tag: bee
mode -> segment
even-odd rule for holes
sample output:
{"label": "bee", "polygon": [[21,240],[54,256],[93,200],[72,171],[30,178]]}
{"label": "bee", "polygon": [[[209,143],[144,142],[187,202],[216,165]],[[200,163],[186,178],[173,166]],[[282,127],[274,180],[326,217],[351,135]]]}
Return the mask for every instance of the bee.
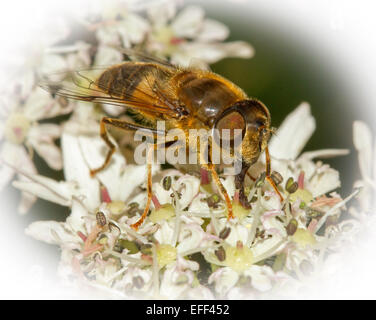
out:
{"label": "bee", "polygon": [[[182,129],[187,138],[189,129],[223,130],[230,129],[230,135],[236,134],[234,129],[240,129],[242,135],[240,160],[242,165],[241,170],[235,177],[235,186],[239,193],[239,199],[243,206],[249,206],[244,190],[244,180],[248,170],[258,159],[261,153],[265,151],[266,163],[266,178],[282,201],[283,199],[271,176],[268,142],[272,134],[270,113],[267,107],[257,99],[249,98],[242,89],[223,77],[210,71],[193,68],[180,67],[163,60],[122,48],[118,48],[124,54],[134,59],[104,69],[102,68],[69,72],[64,75],[62,80],[57,81],[47,77],[40,83],[41,87],[56,95],[78,100],[96,103],[105,103],[130,108],[138,115],[141,124],[108,117],[103,117],[100,122],[100,135],[108,147],[108,152],[104,162],[101,166],[90,171],[91,176],[95,176],[99,172],[108,166],[116,147],[109,137],[107,128],[111,126],[130,131],[141,130],[155,137],[166,132],[159,132],[156,125],[157,121],[165,121],[165,131],[176,128]],[[210,160],[206,162],[200,162],[199,165],[210,172],[213,179],[225,200],[228,211],[228,219],[233,218],[232,202],[218,175],[215,165]],[[137,230],[144,221],[148,213],[152,197],[152,171],[151,163],[147,162],[147,202],[141,218],[131,227]],[[99,71],[98,75],[94,76],[95,71]],[[211,145],[214,140],[208,140]]]}

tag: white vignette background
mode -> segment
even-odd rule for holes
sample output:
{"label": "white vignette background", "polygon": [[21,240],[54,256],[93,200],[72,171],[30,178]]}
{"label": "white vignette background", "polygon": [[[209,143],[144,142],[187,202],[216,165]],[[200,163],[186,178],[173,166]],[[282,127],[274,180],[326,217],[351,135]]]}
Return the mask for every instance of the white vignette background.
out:
{"label": "white vignette background", "polygon": [[[264,16],[270,21],[274,21],[276,28],[280,25],[299,29],[307,42],[314,43],[318,48],[322,47],[328,55],[328,59],[333,59],[340,75],[342,71],[352,75],[349,84],[357,94],[358,103],[362,105],[371,126],[375,124],[375,115],[373,110],[376,105],[376,37],[372,34],[376,29],[376,20],[374,16],[376,2],[369,0],[358,1],[354,0],[283,0],[225,0],[215,1],[205,0],[206,5],[210,3],[217,6],[221,3],[225,5],[241,3],[254,13]],[[12,228],[7,227],[7,217],[13,213],[8,212],[7,199],[0,199],[1,203],[0,262],[0,298],[5,299],[19,298],[24,299],[87,298],[76,293],[67,291],[43,276],[44,270],[48,268],[49,259],[43,255],[39,264],[25,268],[23,261],[26,256],[22,245],[8,241]],[[295,298],[344,299],[375,299],[376,273],[376,251],[374,246],[376,239],[376,233],[364,236],[358,247],[344,254],[342,267],[334,272],[334,276],[326,281],[315,284],[310,292],[295,297]],[[52,10],[78,8],[85,1],[81,0],[50,1],[46,0],[13,0],[2,3],[0,13],[0,36],[1,42],[0,61],[6,61],[14,48],[22,43],[23,39],[34,36],[32,31],[35,27],[45,23],[47,17]],[[0,75],[6,79],[6,75]]]}

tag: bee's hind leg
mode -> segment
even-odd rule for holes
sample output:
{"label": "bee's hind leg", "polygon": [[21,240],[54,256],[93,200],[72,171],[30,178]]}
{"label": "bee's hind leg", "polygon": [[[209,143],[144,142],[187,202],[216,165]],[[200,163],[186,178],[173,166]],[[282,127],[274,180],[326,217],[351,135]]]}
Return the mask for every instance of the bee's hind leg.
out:
{"label": "bee's hind leg", "polygon": [[101,137],[109,148],[109,150],[106,156],[104,163],[99,167],[95,169],[91,169],[89,174],[93,177],[99,172],[106,168],[110,162],[113,155],[116,149],[115,145],[112,143],[110,139],[106,128],[106,124],[111,124],[111,118],[110,118],[105,117],[101,119],[100,124],[100,135]]}
{"label": "bee's hind leg", "polygon": [[155,144],[151,146],[153,147],[148,147],[147,152],[147,201],[143,213],[140,218],[137,222],[131,225],[132,228],[137,231],[138,229],[143,223],[146,218],[149,211],[152,197],[152,169],[153,153],[156,148],[159,145]]}
{"label": "bee's hind leg", "polygon": [[104,163],[100,167],[90,170],[90,175],[93,177],[99,172],[105,169],[109,164],[114,153],[115,153],[116,147],[111,141],[109,137],[106,125],[109,125],[121,129],[131,131],[142,130],[144,135],[149,135],[154,137],[157,133],[155,129],[146,127],[136,124],[128,122],[123,120],[106,117],[103,117],[100,122],[100,135],[101,137],[109,148]]}

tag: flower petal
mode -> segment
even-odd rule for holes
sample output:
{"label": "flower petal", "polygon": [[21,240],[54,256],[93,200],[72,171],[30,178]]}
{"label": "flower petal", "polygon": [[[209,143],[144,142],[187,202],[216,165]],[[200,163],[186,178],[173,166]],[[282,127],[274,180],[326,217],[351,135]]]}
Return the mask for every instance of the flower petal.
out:
{"label": "flower petal", "polygon": [[72,230],[84,232],[85,230],[84,226],[85,222],[84,217],[88,217],[89,213],[85,207],[79,202],[77,200],[73,199],[71,212],[69,216],[66,221],[66,224],[69,225]]}
{"label": "flower petal", "polygon": [[311,114],[309,103],[303,103],[287,116],[279,128],[276,134],[274,135],[269,143],[269,148],[271,156],[278,159],[296,159],[313,133],[316,127],[315,120]]}
{"label": "flower petal", "polygon": [[45,54],[42,61],[38,69],[41,74],[50,74],[53,72],[59,71],[67,69],[67,63],[63,56],[56,54]]}
{"label": "flower petal", "polygon": [[171,24],[172,29],[177,37],[188,38],[194,38],[200,29],[205,14],[203,8],[196,6],[189,6],[180,11],[179,13]]}
{"label": "flower petal", "polygon": [[74,195],[75,188],[74,184],[66,182],[58,182],[52,179],[43,176],[37,175],[29,175],[21,172],[20,175],[25,175],[28,180],[24,181],[19,180],[13,182],[13,186],[16,188],[34,195],[42,199],[53,202],[59,204],[63,206],[71,206],[71,200],[73,193]]}
{"label": "flower petal", "polygon": [[[15,173],[14,169],[3,163],[0,163],[0,177],[1,175],[0,184],[0,191],[4,189],[4,188],[12,179]],[[6,160],[7,163],[13,163],[13,162],[3,158],[5,157],[9,156],[9,152],[12,152],[14,144],[8,142],[4,142],[0,153],[1,155],[1,160]]]}
{"label": "flower petal", "polygon": [[192,201],[194,197],[198,194],[200,185],[200,180],[197,178],[189,175],[185,175],[181,177],[174,183],[174,188],[181,193],[180,205],[181,209],[185,209]]}
{"label": "flower petal", "polygon": [[179,241],[179,245],[177,247],[178,253],[181,253],[188,252],[193,249],[203,247],[206,245],[205,242],[206,235],[204,231],[199,224],[191,224],[189,225],[184,225],[181,229]]}
{"label": "flower petal", "polygon": [[62,162],[62,158],[61,151],[54,143],[54,139],[58,138],[61,134],[61,130],[59,125],[49,124],[41,124],[33,126],[30,130],[28,137],[28,141],[39,155],[44,159],[51,168],[57,170],[61,170],[63,166]]}
{"label": "flower petal", "polygon": [[272,284],[271,279],[272,278],[274,273],[273,272],[270,267],[253,265],[249,269],[244,272],[244,274],[250,276],[251,278],[252,283],[252,287],[253,287],[258,290],[264,292],[269,290],[272,288]]}
{"label": "flower petal", "polygon": [[160,3],[150,3],[149,6],[147,13],[149,19],[152,23],[153,24],[153,28],[158,28],[162,26],[167,25],[168,21],[174,17],[176,13],[176,6],[174,2],[175,1],[171,1],[167,4],[162,2]]}
{"label": "flower petal", "polygon": [[233,270],[229,267],[225,267],[219,269],[210,275],[208,282],[210,284],[214,282],[215,284],[215,290],[222,295],[224,295],[235,285],[239,278],[239,276],[237,272]]}
{"label": "flower petal", "polygon": [[51,244],[58,244],[65,243],[77,240],[77,236],[70,233],[64,228],[64,223],[60,222],[52,221],[37,221],[39,222],[34,222],[28,226],[25,230],[26,235],[30,236],[38,240]]}
{"label": "flower petal", "polygon": [[121,52],[120,51],[108,46],[103,45],[99,46],[95,57],[95,59],[94,66],[104,66],[113,65],[119,63],[123,61],[123,57]]}
{"label": "flower petal", "polygon": [[[98,173],[97,177],[107,189],[112,200],[125,201],[133,191],[136,188],[146,181],[146,165],[130,165],[126,166],[125,158],[121,155],[119,150],[117,150],[112,157],[111,161],[107,168]],[[106,154],[108,148],[104,142],[100,137],[79,136],[78,140],[85,161],[91,169],[98,168],[104,163]],[[154,174],[158,170],[158,166],[153,166],[152,170]]]}
{"label": "flower petal", "polygon": [[161,227],[157,230],[154,234],[155,239],[161,244],[167,244],[171,245],[174,232],[174,228],[166,221],[162,221],[160,224]]}
{"label": "flower petal", "polygon": [[317,158],[323,159],[346,155],[350,154],[350,149],[320,149],[322,150],[311,151],[302,153],[300,157],[306,159],[311,160]]}
{"label": "flower petal", "polygon": [[20,202],[18,206],[18,212],[22,215],[26,214],[30,209],[35,202],[37,201],[37,197],[31,194],[32,193],[22,192],[21,194],[21,198]]}
{"label": "flower petal", "polygon": [[[11,169],[2,169],[3,172],[8,175],[3,178],[5,178],[3,182],[10,182],[6,179],[11,179],[13,175],[10,174],[17,171],[19,180],[27,182],[29,181],[28,177],[20,173],[20,168],[28,175],[32,175],[36,173],[36,168],[28,153],[22,145],[16,145],[11,143],[5,142],[1,151],[1,158],[4,162],[3,167],[7,167]],[[36,200],[36,198],[30,194],[26,194],[22,193],[21,201],[19,205],[18,210],[20,214],[25,214]]]}
{"label": "flower petal", "polygon": [[118,31],[121,37],[122,41],[124,47],[129,47],[133,44],[137,44],[143,41],[149,29],[149,25],[144,19],[137,15],[129,13],[124,21],[119,22],[118,26]]}
{"label": "flower petal", "polygon": [[[117,46],[121,45],[120,35],[119,34],[117,29],[115,25],[107,25],[109,26],[104,26],[100,28],[96,31],[96,37],[101,47],[102,46],[106,46],[113,45]],[[97,64],[101,64],[99,60]]]}
{"label": "flower petal", "polygon": [[69,66],[69,70],[76,70],[86,68],[90,66],[91,60],[90,54],[91,52],[91,45],[87,43],[82,41],[79,41],[75,43],[75,45],[76,49],[74,53],[68,54],[67,58],[66,58],[68,66]]}
{"label": "flower petal", "polygon": [[72,111],[73,104],[68,104],[67,106],[63,106],[56,101],[52,97],[49,93],[44,90],[40,88],[36,88],[29,96],[26,101],[24,107],[24,114],[28,119],[33,120],[37,120],[55,117],[56,116],[66,114]]}
{"label": "flower petal", "polygon": [[330,168],[329,168],[324,171],[324,172],[314,175],[309,182],[309,186],[307,188],[312,194],[313,197],[315,197],[328,193],[328,192],[340,187],[341,183],[339,177],[339,172],[334,169]]}
{"label": "flower petal", "polygon": [[[75,136],[64,130],[62,137],[62,142],[63,160],[65,177],[67,181],[73,181],[80,185],[80,196],[84,197],[83,201],[90,210],[95,210],[100,204],[100,188],[99,181],[90,176],[90,170],[85,158],[89,156],[84,154],[79,142],[79,139]],[[95,154],[89,155],[94,158]]]}
{"label": "flower petal", "polygon": [[372,175],[372,134],[369,128],[364,122],[360,121],[355,121],[353,124],[353,139],[355,147],[358,152],[358,157],[360,169],[363,179],[370,178]]}
{"label": "flower petal", "polygon": [[202,26],[198,35],[195,40],[202,42],[222,41],[224,40],[228,37],[229,33],[229,31],[228,27],[224,24],[215,20],[209,19],[205,19],[203,22]]}
{"label": "flower petal", "polygon": [[221,43],[206,43],[196,42],[182,43],[180,46],[178,51],[172,53],[171,58],[172,62],[185,66],[189,65],[192,58],[200,59],[210,64],[218,61],[226,57],[232,57],[249,58],[253,56],[254,52],[253,48],[247,43],[242,41],[233,41],[235,42]]}

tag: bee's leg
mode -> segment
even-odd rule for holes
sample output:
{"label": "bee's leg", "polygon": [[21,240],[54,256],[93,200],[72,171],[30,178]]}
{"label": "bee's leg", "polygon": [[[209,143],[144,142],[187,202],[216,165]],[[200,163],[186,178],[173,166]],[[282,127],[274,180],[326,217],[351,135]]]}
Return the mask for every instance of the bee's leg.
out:
{"label": "bee's leg", "polygon": [[266,178],[267,180],[273,188],[278,195],[282,203],[284,200],[283,196],[282,196],[277,187],[275,183],[271,177],[271,171],[270,160],[270,156],[269,151],[267,146],[265,149],[266,167]]}
{"label": "bee's leg", "polygon": [[258,179],[254,178],[247,170],[247,175],[252,181],[256,181]]}
{"label": "bee's leg", "polygon": [[240,173],[235,176],[235,188],[238,190],[239,194],[239,201],[244,208],[251,208],[251,204],[249,203],[244,191],[244,180],[246,173],[247,173],[250,166],[243,162],[242,167],[242,171],[241,169]]}
{"label": "bee's leg", "polygon": [[106,156],[104,163],[99,167],[95,169],[91,169],[89,174],[93,177],[94,176],[99,172],[106,168],[110,161],[112,156],[115,151],[115,146],[111,141],[108,135],[108,133],[106,127],[106,123],[108,123],[109,118],[105,117],[101,119],[100,124],[100,135],[101,137],[109,148],[109,150]]}
{"label": "bee's leg", "polygon": [[159,147],[164,148],[166,148],[165,142],[160,144],[156,143],[157,144],[152,144],[147,150],[147,158],[148,156],[147,165],[147,202],[143,213],[139,220],[135,223],[131,225],[132,228],[137,231],[138,229],[143,223],[147,216],[148,212],[149,211],[152,197],[152,163],[153,157],[152,159],[153,152],[159,148]]}
{"label": "bee's leg", "polygon": [[[230,197],[227,192],[227,191],[224,187],[215,169],[215,165],[211,162],[211,160],[208,161],[203,158],[204,156],[200,151],[198,154],[200,163],[202,167],[211,172],[213,178],[216,184],[224,198],[225,198],[226,206],[228,210],[228,220],[232,219],[234,218],[232,204]],[[210,155],[212,154],[212,146],[210,142],[209,141],[208,148],[208,159],[210,159]]]}
{"label": "bee's leg", "polygon": [[216,184],[220,190],[225,199],[226,204],[228,211],[228,220],[234,218],[231,200],[218,175],[213,164],[208,164],[208,169],[211,173],[214,180]]}
{"label": "bee's leg", "polygon": [[100,122],[100,135],[101,137],[109,148],[109,150],[106,156],[104,163],[99,167],[95,169],[90,169],[90,174],[92,177],[107,167],[115,151],[116,147],[111,141],[107,132],[106,125],[110,125],[117,128],[134,131],[138,130],[142,130],[146,133],[147,132],[153,135],[157,132],[151,128],[148,128],[122,120],[107,117],[103,117]]}
{"label": "bee's leg", "polygon": [[146,218],[149,211],[152,197],[152,169],[153,153],[159,145],[155,144],[147,148],[147,200],[145,208],[143,213],[139,220],[135,223],[131,225],[132,228],[137,231],[138,229],[143,223]]}
{"label": "bee's leg", "polygon": [[131,225],[132,228],[137,231],[140,226],[142,225],[146,218],[149,211],[152,197],[152,170],[153,152],[159,147],[165,148],[165,144],[164,143],[160,144],[153,144],[147,148],[147,201],[142,215],[139,220],[135,223]]}

